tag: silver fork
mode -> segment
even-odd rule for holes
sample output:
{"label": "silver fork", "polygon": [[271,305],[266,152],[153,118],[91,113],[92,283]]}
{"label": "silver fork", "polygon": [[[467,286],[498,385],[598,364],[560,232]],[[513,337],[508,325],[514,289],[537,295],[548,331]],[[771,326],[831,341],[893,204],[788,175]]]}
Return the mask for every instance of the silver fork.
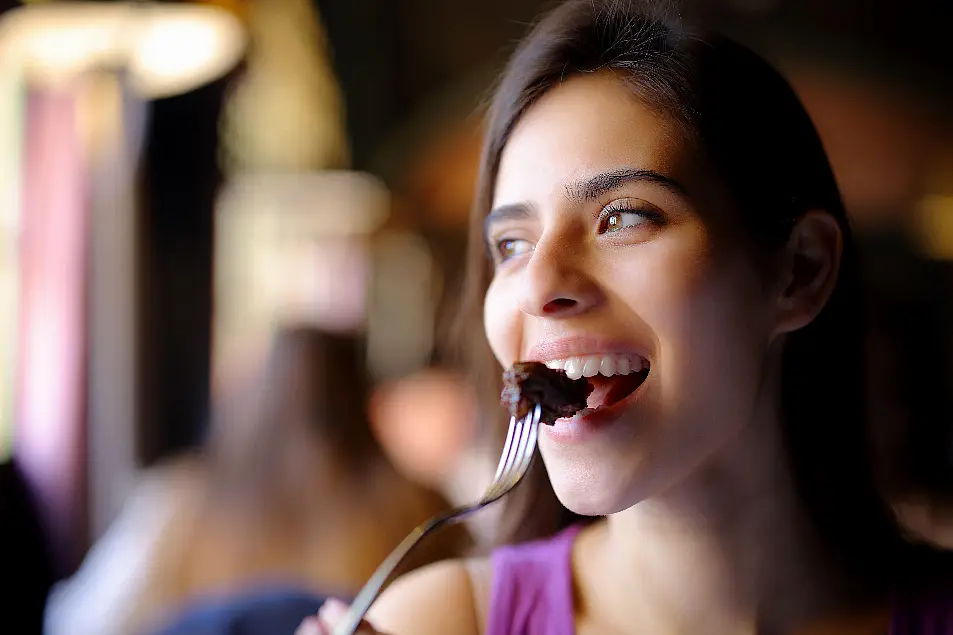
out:
{"label": "silver fork", "polygon": [[498,500],[513,490],[527,472],[535,454],[541,410],[538,404],[531,413],[522,419],[511,418],[501,458],[493,481],[481,499],[473,504],[455,508],[444,514],[431,518],[413,530],[391,553],[379,567],[354,599],[344,619],[334,631],[333,635],[353,635],[395,570],[409,553],[423,538],[444,525],[458,521]]}

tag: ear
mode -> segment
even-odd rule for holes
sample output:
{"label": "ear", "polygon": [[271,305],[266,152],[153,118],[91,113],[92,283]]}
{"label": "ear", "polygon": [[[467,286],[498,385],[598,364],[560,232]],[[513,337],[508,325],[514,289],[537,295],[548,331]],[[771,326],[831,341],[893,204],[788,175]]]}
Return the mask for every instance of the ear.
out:
{"label": "ear", "polygon": [[811,210],[797,220],[784,250],[780,270],[775,327],[775,335],[791,332],[802,328],[814,320],[826,304],[837,281],[842,250],[842,231],[837,221],[831,214],[818,210]]}

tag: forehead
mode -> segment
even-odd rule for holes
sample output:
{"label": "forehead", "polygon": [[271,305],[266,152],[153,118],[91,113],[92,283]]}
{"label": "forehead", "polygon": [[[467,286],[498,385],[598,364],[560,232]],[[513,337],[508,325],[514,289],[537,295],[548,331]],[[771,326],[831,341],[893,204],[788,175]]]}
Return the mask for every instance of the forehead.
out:
{"label": "forehead", "polygon": [[573,76],[550,90],[527,110],[513,131],[502,153],[494,194],[494,205],[552,196],[567,184],[592,174],[625,167],[650,170],[684,180],[691,170],[689,145],[673,120],[643,103],[623,81],[609,72]]}

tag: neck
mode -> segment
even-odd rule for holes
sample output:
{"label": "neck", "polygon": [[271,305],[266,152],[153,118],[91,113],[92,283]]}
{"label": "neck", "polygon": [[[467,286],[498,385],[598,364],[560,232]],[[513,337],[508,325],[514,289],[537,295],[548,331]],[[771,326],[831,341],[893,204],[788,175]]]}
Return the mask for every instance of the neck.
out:
{"label": "neck", "polygon": [[[612,620],[620,632],[635,631],[662,633],[697,632],[698,624],[706,624],[705,633],[766,633],[793,634],[826,632],[811,630],[829,618],[853,612],[862,602],[854,580],[830,563],[796,494],[780,435],[779,417],[768,407],[731,442],[686,480],[662,494],[612,516],[588,535],[595,563],[590,568],[612,573],[592,582],[599,591],[590,595],[594,614],[615,616]],[[839,633],[854,633],[842,627]]]}

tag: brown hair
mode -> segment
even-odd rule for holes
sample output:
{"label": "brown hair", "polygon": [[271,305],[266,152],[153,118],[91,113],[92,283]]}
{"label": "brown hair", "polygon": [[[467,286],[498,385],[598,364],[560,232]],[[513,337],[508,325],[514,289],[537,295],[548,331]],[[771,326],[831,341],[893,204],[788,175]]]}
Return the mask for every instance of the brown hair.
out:
{"label": "brown hair", "polygon": [[[782,358],[783,435],[800,494],[827,546],[852,570],[877,577],[892,571],[906,549],[900,528],[877,488],[870,456],[870,435],[865,414],[863,326],[859,285],[851,230],[829,162],[812,122],[786,80],[755,53],[727,39],[688,27],[672,3],[634,0],[570,0],[546,15],[520,44],[501,77],[490,106],[471,227],[465,295],[457,325],[457,340],[466,344],[466,356],[486,397],[486,413],[497,412],[500,368],[490,352],[482,328],[482,304],[493,270],[483,239],[483,221],[491,206],[501,155],[513,128],[539,97],[572,75],[608,70],[631,88],[634,96],[668,116],[698,146],[733,197],[745,243],[767,253],[785,243],[794,220],[809,210],[823,210],[836,219],[843,233],[843,258],[838,280],[828,303],[814,322],[789,337]],[[526,483],[507,503],[506,542],[544,536],[579,519],[557,503],[539,460]],[[493,429],[506,429],[501,420]]]}
{"label": "brown hair", "polygon": [[214,480],[237,496],[261,496],[263,505],[280,507],[283,496],[295,497],[304,485],[301,479],[313,478],[315,468],[333,461],[331,469],[340,470],[346,480],[356,479],[371,466],[385,459],[366,419],[367,389],[363,341],[359,336],[327,332],[307,326],[289,325],[276,333],[259,379],[236,398],[212,425],[209,452]]}

